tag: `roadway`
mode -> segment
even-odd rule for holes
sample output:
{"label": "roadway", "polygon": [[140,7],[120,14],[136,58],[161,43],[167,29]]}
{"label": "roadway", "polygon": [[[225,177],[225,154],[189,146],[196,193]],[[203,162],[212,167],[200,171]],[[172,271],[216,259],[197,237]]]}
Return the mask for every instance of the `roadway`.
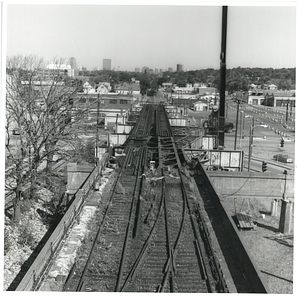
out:
{"label": "roadway", "polygon": [[[250,127],[256,125],[267,124],[267,128],[256,126],[253,131],[253,143],[252,148],[250,170],[257,172],[262,172],[262,160],[267,162],[267,172],[282,173],[286,170],[294,173],[295,163],[289,163],[277,162],[272,158],[276,154],[287,154],[294,159],[295,155],[295,110],[288,110],[288,117],[286,121],[286,107],[274,107],[256,106],[244,104],[240,104],[239,108],[237,136],[235,148],[235,130],[231,133],[225,133],[225,150],[240,150],[244,151],[244,169],[247,169],[248,163]],[[226,111],[225,116],[227,122],[233,122],[235,129],[237,109],[237,103],[231,99],[226,98]],[[150,97],[152,103],[158,102],[164,99],[162,93],[158,92],[154,97]],[[201,112],[194,112],[188,109],[187,113],[189,117],[201,115]],[[284,147],[279,146],[282,138],[285,140]]]}
{"label": "roadway", "polygon": [[[266,128],[258,126],[254,127],[253,134],[252,156],[251,163],[251,170],[262,171],[262,161],[267,161],[267,172],[282,172],[285,170],[293,171],[296,163],[287,163],[277,162],[273,159],[273,155],[278,154],[284,154],[288,155],[294,159],[295,155],[295,114],[293,110],[292,116],[288,118],[286,127],[284,127],[286,115],[286,108],[282,107],[272,108],[253,106],[245,104],[241,104],[239,110],[239,115],[236,144],[236,150],[243,150],[247,158],[249,151],[249,143],[250,127],[253,125],[267,124]],[[233,101],[229,101],[226,117],[229,122],[236,123],[237,104]],[[235,130],[234,132],[225,134],[225,143],[226,149],[235,149]],[[281,147],[280,142],[282,138],[285,140],[284,147]],[[247,166],[248,161],[246,157],[244,165]]]}
{"label": "roadway", "polygon": [[[256,106],[244,104],[240,104],[239,110],[238,125],[236,144],[236,150],[243,150],[245,155],[244,162],[244,168],[247,169],[248,163],[249,143],[250,127],[253,125],[267,124],[267,128],[256,126],[253,131],[253,140],[250,171],[262,172],[262,161],[267,161],[267,172],[283,173],[285,169],[290,172],[294,171],[295,163],[287,163],[277,162],[273,159],[273,155],[278,154],[286,154],[294,159],[295,155],[295,110],[288,111],[288,118],[286,123],[286,107],[274,107]],[[235,130],[237,107],[237,103],[232,100],[227,98],[226,105],[226,121],[234,123]],[[225,133],[225,150],[235,150],[235,131],[229,133]],[[154,97],[148,97],[149,101],[153,104],[165,99],[162,93],[158,92]],[[187,116],[194,117],[207,112],[195,112],[188,109]],[[280,147],[281,138],[285,139],[284,147]]]}

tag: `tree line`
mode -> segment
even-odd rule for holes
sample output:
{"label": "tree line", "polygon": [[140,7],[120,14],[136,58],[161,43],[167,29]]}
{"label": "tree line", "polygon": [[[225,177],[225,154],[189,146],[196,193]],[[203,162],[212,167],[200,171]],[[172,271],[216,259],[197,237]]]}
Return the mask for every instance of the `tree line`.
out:
{"label": "tree line", "polygon": [[[213,87],[220,88],[220,69],[209,68],[204,69],[191,71],[171,72],[166,71],[161,74],[130,72],[106,70],[102,71],[87,71],[81,72],[81,76],[87,76],[91,83],[98,83],[102,81],[108,81],[114,84],[122,82],[129,82],[133,78],[140,81],[141,94],[147,93],[151,89],[156,89],[165,82],[170,82],[184,88],[187,83],[193,84],[196,83],[203,83]],[[246,68],[236,67],[238,68],[226,69],[226,90],[230,93],[237,91],[248,91],[250,85],[254,84],[262,88],[268,84],[274,84],[281,90],[295,90],[295,78],[296,68]]]}

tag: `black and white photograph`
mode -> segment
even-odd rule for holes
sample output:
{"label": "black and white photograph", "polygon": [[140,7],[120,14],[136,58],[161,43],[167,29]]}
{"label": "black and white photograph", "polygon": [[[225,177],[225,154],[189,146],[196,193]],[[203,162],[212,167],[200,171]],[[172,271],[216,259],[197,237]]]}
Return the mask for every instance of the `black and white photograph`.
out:
{"label": "black and white photograph", "polygon": [[0,188],[4,206],[2,217],[2,293],[4,297],[17,295],[9,292],[48,292],[27,295],[57,297],[82,297],[77,294],[61,292],[94,292],[85,297],[152,297],[151,293],[184,294],[187,298],[223,294],[294,295],[294,234],[296,69],[296,1],[290,1],[116,1],[5,1],[1,3],[1,94],[0,98],[1,156]]}

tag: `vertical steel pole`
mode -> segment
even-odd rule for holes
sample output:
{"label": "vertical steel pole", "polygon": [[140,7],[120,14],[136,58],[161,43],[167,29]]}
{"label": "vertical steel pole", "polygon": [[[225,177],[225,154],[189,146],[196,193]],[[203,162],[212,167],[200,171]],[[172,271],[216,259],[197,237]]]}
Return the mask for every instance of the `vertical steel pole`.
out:
{"label": "vertical steel pole", "polygon": [[252,157],[253,147],[252,149],[253,145],[253,133],[255,125],[255,121],[253,116],[252,120],[252,124],[251,137],[251,149],[250,154]]}
{"label": "vertical steel pole", "polygon": [[239,102],[241,101],[237,100],[237,107],[236,122],[235,136],[234,149],[235,150],[236,150],[237,138],[238,127],[238,123],[239,107]]}
{"label": "vertical steel pole", "polygon": [[240,126],[240,131],[239,136],[240,134],[240,139],[242,139],[242,129],[243,117],[243,113],[245,112],[241,111],[240,112],[240,122],[239,120]]}
{"label": "vertical steel pole", "polygon": [[252,142],[252,126],[250,126],[250,130],[249,143],[249,148],[248,163],[248,171],[250,171],[251,154]]}
{"label": "vertical steel pole", "polygon": [[226,73],[226,50],[227,28],[227,6],[223,6],[222,9],[222,32],[221,43],[220,64],[220,99],[219,120],[219,130],[218,134],[219,146],[220,148],[224,148],[224,140],[225,118],[225,95]]}
{"label": "vertical steel pole", "polygon": [[240,119],[239,124],[240,122],[240,126],[239,130],[240,128],[239,135],[239,143],[241,149],[241,141],[243,137],[242,136],[242,129],[243,115],[244,112],[242,111],[240,111]]}
{"label": "vertical steel pole", "polygon": [[96,159],[95,157],[96,163],[96,167],[98,164],[98,152],[99,136],[99,115],[100,103],[100,99],[99,94],[98,92],[97,107],[97,116],[96,133],[96,152],[95,150]]}

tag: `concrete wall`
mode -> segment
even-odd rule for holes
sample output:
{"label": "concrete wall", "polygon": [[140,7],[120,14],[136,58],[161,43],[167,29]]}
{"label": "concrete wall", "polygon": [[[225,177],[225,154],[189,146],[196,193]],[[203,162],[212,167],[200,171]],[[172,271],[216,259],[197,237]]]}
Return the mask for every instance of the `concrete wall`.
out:
{"label": "concrete wall", "polygon": [[130,132],[133,127],[134,126],[122,124],[117,124],[116,128],[115,129],[115,133],[130,133]]}
{"label": "concrete wall", "polygon": [[[244,242],[238,234],[237,232],[238,230],[230,215],[227,213],[222,205],[219,194],[216,189],[215,185],[212,184],[213,178],[210,178],[210,172],[206,171],[198,161],[196,168],[196,174],[198,175],[196,178],[196,183],[205,185],[222,221],[222,226],[226,232],[230,242],[232,246],[236,250],[234,259],[235,259],[241,264],[244,274],[252,289],[254,293],[269,293],[268,289],[267,284],[260,271],[254,262],[249,253]],[[217,173],[222,173],[220,177],[224,178],[227,172],[214,172]]]}
{"label": "concrete wall", "polygon": [[68,176],[67,183],[67,192],[70,196],[71,195],[75,194],[81,185],[86,179],[90,174],[94,168],[93,166],[78,166],[77,163],[68,163],[67,166],[67,172]]}
{"label": "concrete wall", "polygon": [[118,114],[118,117],[117,114],[112,115],[110,114],[111,115],[106,115],[105,118],[105,126],[107,127],[109,123],[117,124],[115,123],[117,122],[119,124],[124,124],[125,122],[125,115]]}
{"label": "concrete wall", "polygon": [[110,134],[110,144],[113,146],[117,145],[121,145],[126,141],[129,136],[129,134],[120,134],[112,133],[114,134]]}
{"label": "concrete wall", "polygon": [[232,172],[223,172],[209,171],[208,174],[209,177],[216,189],[216,190],[221,197],[228,197],[229,195],[236,196],[248,197],[258,199],[268,199],[270,203],[271,199],[279,199],[283,198],[284,191],[286,198],[294,198],[294,176],[290,175],[267,173],[254,173],[242,172],[238,173]]}
{"label": "concrete wall", "polygon": [[[67,194],[71,196],[75,194],[81,186],[86,180],[90,175],[90,173],[94,170],[94,166],[88,165],[77,165],[77,163],[68,163],[67,166]],[[106,148],[102,148],[101,151],[106,153],[100,153],[100,158],[99,163],[97,167],[98,171],[98,173],[103,169],[104,169],[107,161],[109,157],[109,155],[106,151]]]}

